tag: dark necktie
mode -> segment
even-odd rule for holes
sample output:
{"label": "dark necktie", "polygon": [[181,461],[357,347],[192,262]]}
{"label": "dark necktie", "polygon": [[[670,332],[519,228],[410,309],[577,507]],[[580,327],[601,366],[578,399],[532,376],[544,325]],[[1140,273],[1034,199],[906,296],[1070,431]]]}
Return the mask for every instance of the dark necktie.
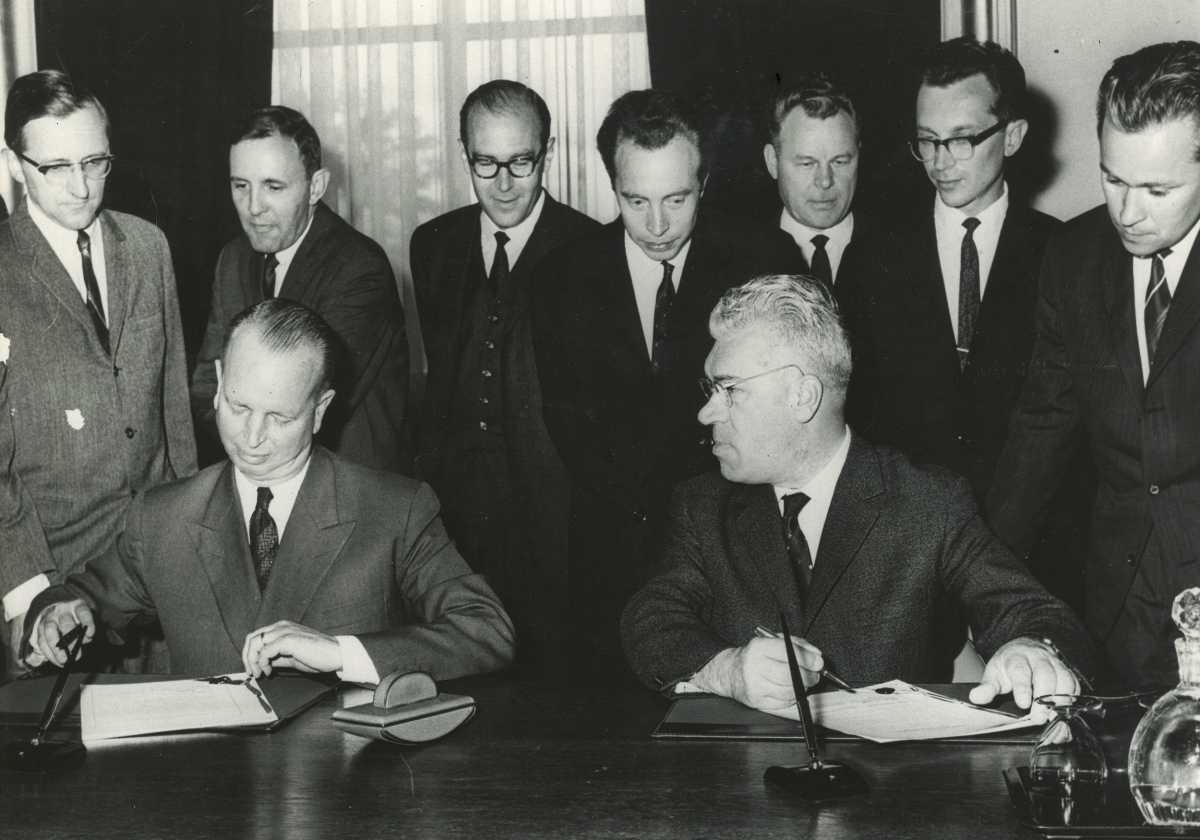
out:
{"label": "dark necktie", "polygon": [[798,519],[800,512],[809,501],[809,497],[801,491],[783,495],[783,529],[786,548],[795,573],[801,598],[806,597],[811,579],[812,561],[810,550]]}
{"label": "dark necktie", "polygon": [[981,299],[979,257],[973,238],[974,231],[980,224],[979,219],[971,217],[963,221],[963,227],[967,230],[962,239],[959,293],[959,310],[957,347],[960,369],[965,368],[972,344]]}
{"label": "dark necktie", "polygon": [[488,278],[489,294],[492,300],[498,300],[507,284],[510,272],[510,267],[505,245],[511,238],[501,230],[495,233],[496,251]]}
{"label": "dark necktie", "polygon": [[109,332],[97,280],[92,262],[89,235],[81,229],[78,233],[77,244],[81,255],[82,271],[85,285],[87,306],[99,340],[106,353],[110,353]]}
{"label": "dark necktie", "polygon": [[1157,346],[1171,301],[1171,293],[1165,277],[1163,259],[1172,252],[1169,248],[1152,255],[1150,279],[1147,289],[1144,304],[1144,321],[1147,356],[1148,362],[1153,362]]}
{"label": "dark necktie", "polygon": [[265,589],[277,552],[279,540],[277,526],[267,509],[273,497],[271,490],[266,487],[259,487],[257,491],[257,502],[249,523],[250,546],[256,569],[256,575],[260,589]]}
{"label": "dark necktie", "polygon": [[275,297],[276,269],[278,265],[278,261],[274,253],[265,255],[264,259],[262,275],[262,292],[264,300]]}
{"label": "dark necktie", "polygon": [[674,266],[670,262],[662,261],[663,275],[656,294],[653,322],[652,350],[651,357],[653,367],[656,372],[666,364],[666,344],[668,335],[667,322],[675,294],[672,278]]}
{"label": "dark necktie", "polygon": [[821,280],[829,287],[833,287],[833,274],[828,254],[826,250],[826,245],[829,240],[827,235],[819,234],[812,237],[811,241],[815,248],[811,263],[811,274]]}

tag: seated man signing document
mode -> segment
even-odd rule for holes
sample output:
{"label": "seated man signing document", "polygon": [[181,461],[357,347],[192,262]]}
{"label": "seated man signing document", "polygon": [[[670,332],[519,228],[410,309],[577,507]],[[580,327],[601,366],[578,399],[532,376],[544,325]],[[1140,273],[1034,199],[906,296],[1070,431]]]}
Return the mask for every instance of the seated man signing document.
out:
{"label": "seated man signing document", "polygon": [[912,682],[949,682],[954,655],[964,639],[963,613],[973,629],[976,645],[989,660],[971,701],[984,704],[1009,691],[1023,709],[1038,695],[1079,691],[1073,667],[1091,674],[1094,652],[1083,628],[1065,605],[1047,593],[987,528],[977,513],[967,482],[941,469],[919,469],[897,452],[872,445],[848,430],[843,407],[851,370],[850,348],[835,302],[821,283],[803,276],[769,276],[726,291],[708,321],[715,343],[705,362],[707,400],[698,418],[710,427],[721,473],[701,476],[676,486],[660,570],[628,603],[621,625],[626,656],[640,680],[659,690],[684,682],[763,710],[781,710],[794,702],[783,640],[756,630],[779,631],[781,612],[786,615],[806,685],[815,685],[826,668],[852,683],[873,683],[899,678]]}
{"label": "seated man signing document", "polygon": [[281,667],[336,674],[345,681],[372,683],[393,670],[421,670],[438,680],[496,669],[512,661],[513,628],[500,602],[481,576],[473,574],[446,535],[433,491],[414,480],[352,464],[312,443],[331,400],[337,337],[319,316],[299,303],[270,298],[235,317],[217,371],[216,420],[228,461],[136,498],[125,530],[112,550],[37,597],[27,615],[28,663],[65,661],[55,643],[80,622],[91,640],[98,623],[117,631],[141,614],[160,619],[175,673],[208,674],[242,670],[259,677]]}

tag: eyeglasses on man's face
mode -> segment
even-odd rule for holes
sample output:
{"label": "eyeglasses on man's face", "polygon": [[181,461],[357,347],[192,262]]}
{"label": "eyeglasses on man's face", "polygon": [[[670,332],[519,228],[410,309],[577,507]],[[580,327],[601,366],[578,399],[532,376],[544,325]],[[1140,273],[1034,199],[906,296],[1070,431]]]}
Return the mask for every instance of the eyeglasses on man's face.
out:
{"label": "eyeglasses on man's face", "polygon": [[498,161],[492,158],[483,156],[470,156],[470,168],[477,177],[484,179],[492,179],[498,176],[501,169],[507,169],[511,176],[515,178],[525,178],[532,174],[543,157],[545,153],[544,149],[536,155],[522,155],[506,161]]}
{"label": "eyeglasses on man's face", "polygon": [[794,368],[800,371],[803,376],[805,372],[798,364],[790,363],[752,375],[743,377],[719,377],[715,378],[705,377],[699,378],[698,383],[706,401],[711,400],[714,394],[722,397],[726,407],[733,407],[733,392],[746,383],[790,368]]}
{"label": "eyeglasses on man's face", "polygon": [[917,137],[909,141],[910,150],[916,159],[926,163],[931,162],[935,159],[939,147],[944,147],[955,160],[962,161],[971,159],[977,146],[1003,129],[1009,122],[1002,120],[983,132],[973,135],[940,139]]}
{"label": "eyeglasses on man's face", "polygon": [[50,184],[61,185],[67,183],[76,167],[81,170],[85,178],[97,181],[104,180],[110,173],[113,161],[115,156],[110,154],[93,156],[77,162],[58,162],[43,164],[32,159],[22,153],[17,153],[21,159],[36,169]]}

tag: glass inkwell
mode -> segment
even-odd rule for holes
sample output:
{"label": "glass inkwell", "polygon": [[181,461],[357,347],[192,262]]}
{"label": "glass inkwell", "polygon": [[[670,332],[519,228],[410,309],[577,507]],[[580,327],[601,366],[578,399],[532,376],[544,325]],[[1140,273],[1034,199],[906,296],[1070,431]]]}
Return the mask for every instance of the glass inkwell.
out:
{"label": "glass inkwell", "polygon": [[1129,753],[1128,767],[1130,790],[1146,822],[1159,825],[1200,825],[1200,588],[1190,588],[1180,593],[1174,601],[1171,616],[1182,632],[1182,637],[1175,640],[1180,680],[1178,686],[1158,699],[1141,720],[1134,733]]}
{"label": "glass inkwell", "polygon": [[1104,716],[1104,698],[1082,695],[1056,694],[1039,697],[1036,701],[1050,709],[1053,715],[1040,735],[1030,755],[1027,786],[1030,806],[1036,822],[1055,825],[1076,825],[1088,823],[1104,808],[1108,766],[1100,741],[1087,722],[1087,716],[1094,715],[1099,718]]}

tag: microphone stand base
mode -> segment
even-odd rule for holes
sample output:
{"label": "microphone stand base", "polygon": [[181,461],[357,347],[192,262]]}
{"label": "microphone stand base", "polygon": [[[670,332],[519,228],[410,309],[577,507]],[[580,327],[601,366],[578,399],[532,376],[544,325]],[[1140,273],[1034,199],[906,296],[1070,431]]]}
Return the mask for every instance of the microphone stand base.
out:
{"label": "microphone stand base", "polygon": [[34,773],[45,773],[63,770],[82,761],[86,754],[86,749],[81,742],[43,741],[37,744],[28,741],[15,741],[5,744],[0,750],[0,766],[21,772]]}

